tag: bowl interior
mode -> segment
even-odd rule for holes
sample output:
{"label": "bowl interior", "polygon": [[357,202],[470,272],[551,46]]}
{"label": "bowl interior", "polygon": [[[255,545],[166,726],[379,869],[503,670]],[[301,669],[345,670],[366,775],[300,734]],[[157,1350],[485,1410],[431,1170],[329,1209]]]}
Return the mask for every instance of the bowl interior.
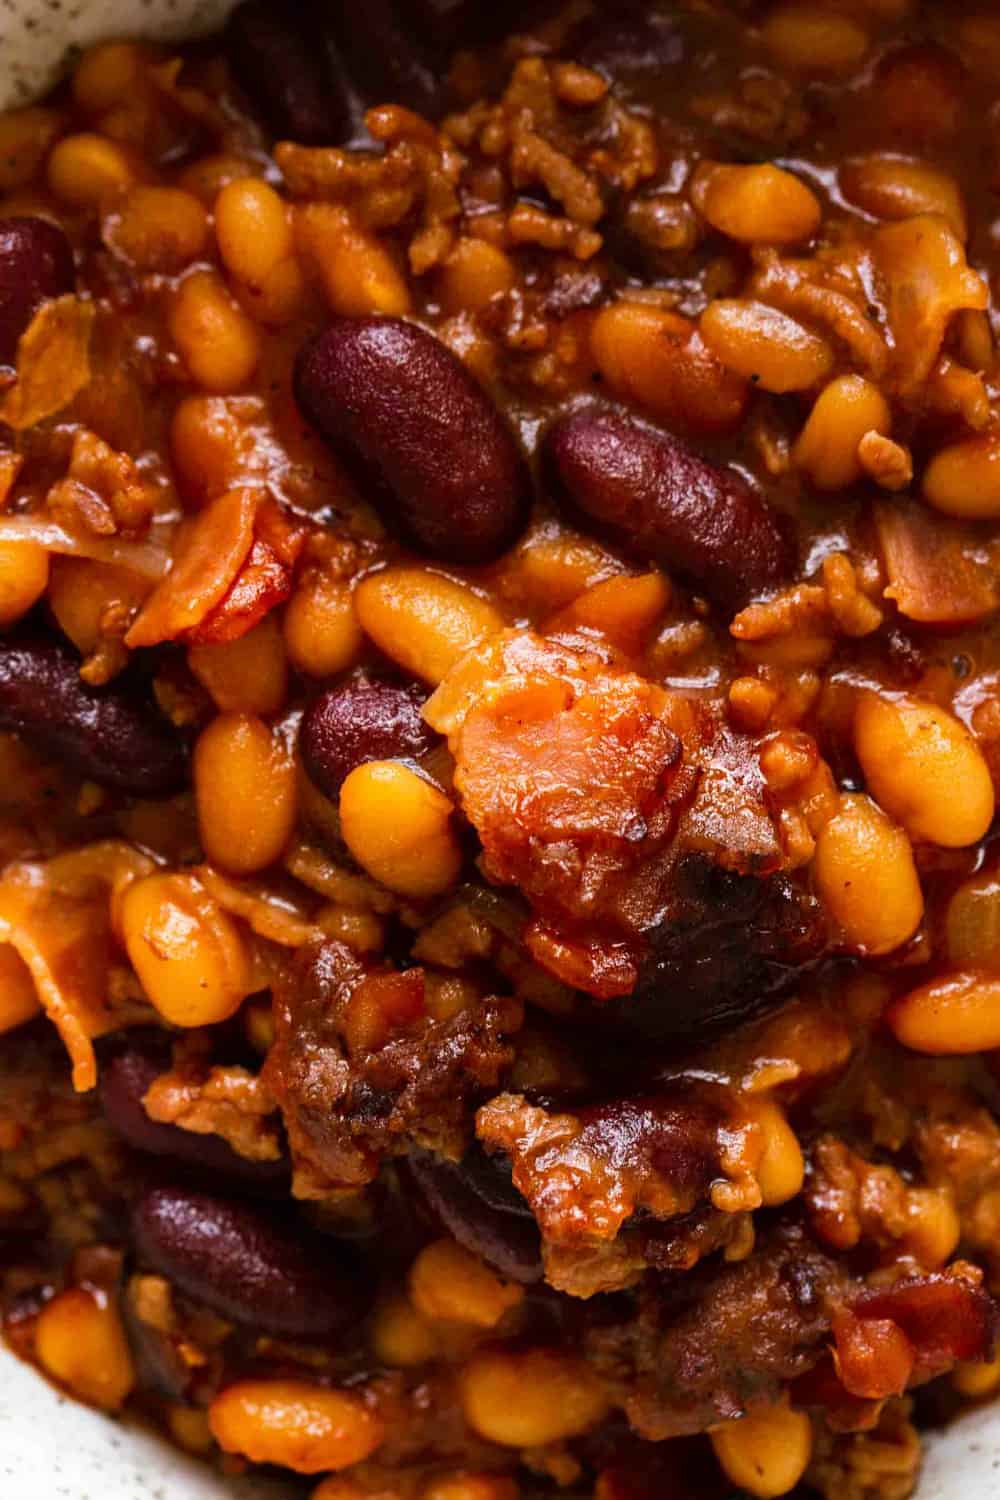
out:
{"label": "bowl interior", "polygon": [[[62,1397],[31,1370],[0,1347],[0,1494],[18,1500],[87,1499],[90,1495],[106,1500],[289,1500],[289,1488],[266,1480],[222,1479],[139,1427],[112,1422]],[[166,39],[188,37],[219,27],[235,0],[90,0],[63,6],[51,0],[3,0],[0,13],[0,109],[34,100],[55,81],[78,49],[100,38],[137,35]],[[948,1430],[929,1439],[925,1467],[916,1500],[981,1500],[1000,1494],[1000,1407],[973,1411]]]}

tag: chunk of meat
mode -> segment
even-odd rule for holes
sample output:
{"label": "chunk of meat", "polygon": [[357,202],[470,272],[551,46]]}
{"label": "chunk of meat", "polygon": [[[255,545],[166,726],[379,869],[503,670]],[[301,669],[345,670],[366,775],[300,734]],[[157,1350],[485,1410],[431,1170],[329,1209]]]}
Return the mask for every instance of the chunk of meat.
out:
{"label": "chunk of meat", "polygon": [[[489,998],[445,1021],[433,1021],[423,1013],[423,971],[369,973],[349,949],[332,940],[303,949],[275,993],[276,1039],[263,1073],[283,1112],[296,1174],[295,1191],[300,1196],[323,1196],[335,1187],[359,1186],[375,1177],[381,1158],[421,1147],[458,1160],[472,1132],[472,1111],[490,1089],[495,1089],[514,1054],[506,1039],[522,1022],[522,1008],[514,999]],[[366,1015],[373,997],[385,1008],[401,1003],[380,1034],[361,1035],[359,1011]]]}
{"label": "chunk of meat", "polygon": [[972,526],[937,515],[923,505],[913,502],[884,502],[875,506],[876,527],[889,581],[884,593],[904,616],[919,623],[955,628],[990,616],[1000,604],[995,558]]}
{"label": "chunk of meat", "polygon": [[144,1112],[156,1123],[176,1126],[192,1133],[221,1139],[239,1156],[251,1161],[277,1162],[282,1156],[282,1145],[274,1120],[275,1105],[260,1077],[239,1066],[201,1066],[184,1059],[155,1079],[143,1097]]}
{"label": "chunk of meat", "polygon": [[541,1233],[546,1279],[561,1291],[584,1297],[632,1285],[646,1267],[690,1265],[732,1237],[708,1212],[712,1204],[734,1216],[762,1201],[752,1168],[756,1163],[755,1146],[727,1088],[698,1080],[676,1076],[647,1097],[609,1101],[570,1113],[557,1113],[528,1102],[523,1095],[501,1094],[484,1105],[476,1116],[477,1135],[486,1148],[510,1160],[513,1184],[533,1211]]}
{"label": "chunk of meat", "polygon": [[625,1407],[630,1422],[640,1437],[656,1441],[702,1431],[718,1422],[733,1419],[758,1406],[775,1403],[785,1383],[809,1371],[822,1355],[833,1311],[842,1293],[840,1269],[802,1236],[789,1229],[758,1248],[752,1258],[733,1265],[710,1265],[686,1274],[647,1299],[633,1332],[634,1383]]}
{"label": "chunk of meat", "polygon": [[[754,743],[715,722],[692,704],[606,659],[523,631],[498,636],[458,665],[424,707],[427,721],[449,737],[462,805],[483,843],[483,871],[496,882],[518,887],[534,909],[523,939],[533,957],[563,981],[605,1002],[615,1000],[625,1020],[653,1018],[656,1033],[687,1030],[704,1007],[708,1020],[728,1021],[752,1009],[822,945],[813,908],[804,892],[787,881],[764,881],[782,866],[782,853]],[[632,992],[639,995],[641,1009],[630,1015]]]}
{"label": "chunk of meat", "polygon": [[611,1238],[638,1207],[663,1218],[685,1212],[721,1171],[719,1135],[726,1120],[722,1091],[707,1085],[702,1089],[684,1086],[649,1100],[624,1100],[582,1111],[579,1115],[552,1114],[517,1095],[500,1095],[478,1111],[477,1134],[488,1148],[508,1152],[513,1162],[513,1183],[530,1203],[544,1233],[555,1239]]}
{"label": "chunk of meat", "polygon": [[446,712],[439,692],[424,711],[434,727],[448,726],[457,763],[455,785],[483,844],[485,873],[497,883],[517,886],[548,919],[590,926],[639,926],[622,912],[636,870],[666,845],[672,828],[677,792],[683,784],[681,740],[671,722],[675,707],[664,690],[628,671],[530,635],[510,633],[479,657],[480,679],[458,726]]}

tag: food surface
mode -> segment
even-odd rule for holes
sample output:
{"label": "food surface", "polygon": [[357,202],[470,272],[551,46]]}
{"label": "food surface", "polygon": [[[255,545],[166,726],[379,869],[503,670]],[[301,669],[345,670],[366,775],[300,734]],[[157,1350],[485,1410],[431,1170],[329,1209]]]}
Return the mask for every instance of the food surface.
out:
{"label": "food surface", "polygon": [[53,98],[0,116],[0,1308],[6,1342],[68,1393],[106,1413],[136,1413],[229,1474],[271,1465],[315,1500],[769,1500],[907,1500],[918,1484],[922,1433],[1000,1388],[1000,865],[993,831],[1000,764],[1000,14],[984,0],[696,0],[490,7],[468,0],[370,0],[362,8],[249,2],[220,37],[176,52],[122,39],[86,51]]}

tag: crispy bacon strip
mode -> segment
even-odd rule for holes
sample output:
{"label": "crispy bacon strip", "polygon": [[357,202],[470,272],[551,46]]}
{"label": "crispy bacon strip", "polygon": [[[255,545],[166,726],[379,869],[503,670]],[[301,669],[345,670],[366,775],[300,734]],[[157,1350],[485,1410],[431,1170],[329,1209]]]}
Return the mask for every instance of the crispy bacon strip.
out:
{"label": "crispy bacon strip", "polygon": [[59,856],[47,862],[22,861],[9,866],[0,882],[0,941],[11,943],[31,972],[42,1005],[58,1031],[71,1059],[74,1088],[82,1093],[96,1084],[96,1064],[92,1041],[121,1023],[108,1004],[107,979],[112,950],[109,893],[155,868],[151,859],[123,841],[107,841]]}

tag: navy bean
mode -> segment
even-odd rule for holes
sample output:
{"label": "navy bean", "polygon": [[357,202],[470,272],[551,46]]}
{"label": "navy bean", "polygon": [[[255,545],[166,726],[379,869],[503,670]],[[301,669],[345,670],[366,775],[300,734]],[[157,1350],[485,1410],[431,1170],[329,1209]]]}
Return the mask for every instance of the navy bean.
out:
{"label": "navy bean", "polygon": [[0,729],[16,731],[42,752],[64,762],[82,775],[102,785],[142,797],[169,794],[184,784],[185,749],[173,726],[142,699],[129,693],[120,683],[99,690],[88,687],[79,676],[79,660],[68,650],[54,642],[11,640],[0,643]]}
{"label": "navy bean", "polygon": [[542,444],[542,468],[548,486],[581,525],[599,533],[641,561],[652,560],[686,575],[715,602],[729,610],[737,610],[754,596],[779,585],[794,572],[794,551],[781,521],[738,473],[707,461],[674,436],[618,410],[588,405],[561,417],[548,429]]}
{"label": "navy bean", "polygon": [[143,1107],[143,1098],[156,1079],[171,1067],[169,1039],[161,1032],[130,1032],[125,1041],[102,1056],[99,1077],[99,1096],[104,1115],[118,1135],[134,1150],[185,1165],[215,1177],[265,1187],[287,1184],[287,1161],[259,1162],[238,1155],[220,1136],[196,1133],[152,1120]]}
{"label": "navy bean", "polygon": [[358,1283],[341,1256],[324,1241],[281,1225],[245,1203],[177,1187],[149,1188],[135,1205],[132,1220],[133,1239],[140,1263],[170,1279],[184,1294],[226,1318],[278,1337],[301,1339],[329,1337],[360,1317],[367,1308]]}
{"label": "navy bean", "polygon": [[295,373],[295,395],[305,415],[317,427],[366,495],[378,506],[387,524],[415,549],[443,561],[471,564],[493,561],[511,545],[525,524],[530,504],[530,477],[513,437],[490,400],[457,357],[444,344],[418,326],[394,317],[337,318],[299,352]]}
{"label": "navy bean", "polygon": [[232,13],[226,31],[226,50],[234,75],[274,135],[308,145],[332,145],[348,139],[353,129],[351,100],[346,82],[326,67],[323,49],[310,34],[306,17],[293,6],[271,4],[264,0],[248,0]]}
{"label": "navy bean", "polygon": [[410,1157],[410,1169],[429,1208],[453,1238],[510,1279],[528,1285],[542,1280],[541,1238],[530,1208],[497,1166],[475,1150],[460,1165],[422,1152]]}
{"label": "navy bean", "polygon": [[38,307],[45,301],[74,291],[74,266],[72,250],[63,230],[41,217],[0,217],[0,366],[15,365],[18,342]]}
{"label": "navy bean", "polygon": [[327,689],[316,697],[303,715],[299,736],[299,748],[307,773],[320,791],[336,800],[345,777],[358,765],[374,760],[420,757],[432,748],[437,738],[420,716],[424,696],[419,690],[383,681],[355,678]]}

